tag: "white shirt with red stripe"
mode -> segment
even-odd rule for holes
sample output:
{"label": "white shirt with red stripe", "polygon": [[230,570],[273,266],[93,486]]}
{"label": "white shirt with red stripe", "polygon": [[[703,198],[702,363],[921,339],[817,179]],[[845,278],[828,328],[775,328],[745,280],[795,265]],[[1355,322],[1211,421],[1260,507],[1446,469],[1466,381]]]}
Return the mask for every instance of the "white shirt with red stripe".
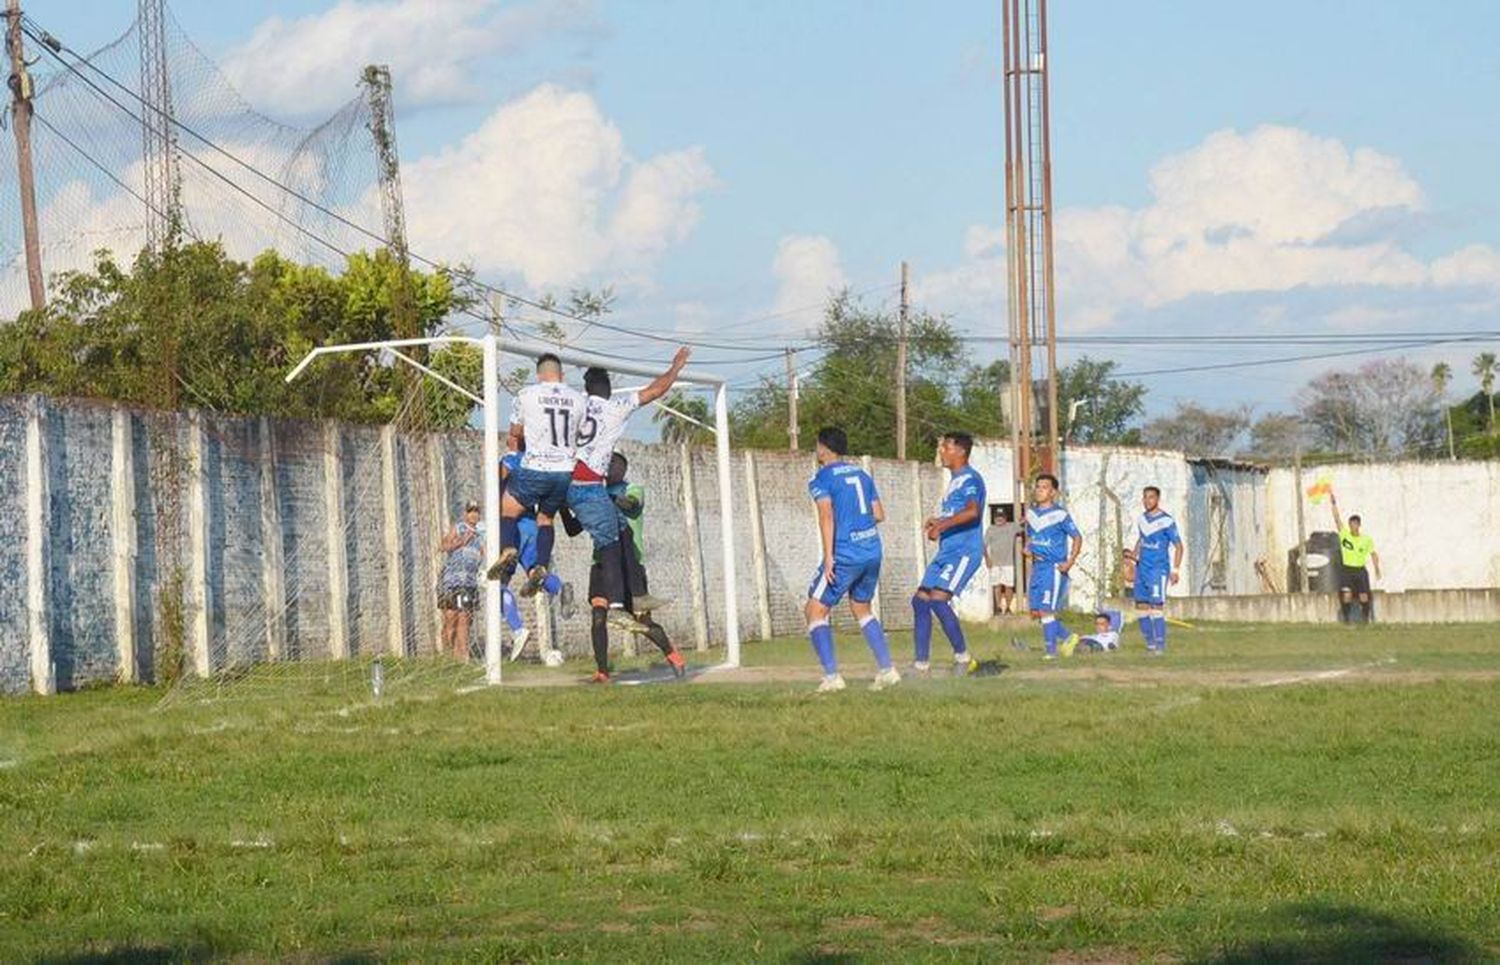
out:
{"label": "white shirt with red stripe", "polygon": [[630,417],[640,406],[639,393],[633,391],[614,395],[608,399],[595,396],[588,396],[583,416],[577,431],[574,475],[575,481],[602,482],[607,474],[611,457]]}

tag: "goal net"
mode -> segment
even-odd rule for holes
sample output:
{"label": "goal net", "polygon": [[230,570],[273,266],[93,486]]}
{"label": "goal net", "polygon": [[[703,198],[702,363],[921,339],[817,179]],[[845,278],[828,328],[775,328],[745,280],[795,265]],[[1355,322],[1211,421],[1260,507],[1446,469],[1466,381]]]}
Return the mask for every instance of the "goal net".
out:
{"label": "goal net", "polygon": [[[511,396],[529,378],[529,364],[544,352],[559,355],[576,385],[583,367],[598,365],[610,371],[620,392],[657,375],[663,366],[603,357],[564,347],[504,342],[491,333],[315,348],[287,377],[316,379],[319,358],[347,353],[381,353],[390,363],[412,367],[428,385],[464,396],[474,405],[481,431],[424,432],[416,391],[385,427],[260,422],[252,431],[210,427],[188,455],[203,460],[206,445],[221,465],[232,458],[256,463],[260,522],[253,546],[227,546],[223,530],[190,520],[190,528],[203,532],[203,555],[220,562],[217,582],[187,568],[187,650],[184,672],[165,700],[242,700],[336,693],[352,700],[501,684],[510,652],[536,660],[549,650],[587,652],[588,617],[566,619],[554,595],[539,593],[532,604],[520,601],[524,623],[521,635],[503,618],[500,586],[480,580],[479,609],[472,614],[467,659],[456,658],[440,636],[443,614],[436,603],[444,556],[438,546],[471,501],[480,505],[486,563],[499,555],[499,463]],[[678,381],[685,390],[712,393],[711,423],[660,404],[668,419],[686,419],[714,438],[714,472],[698,483],[718,517],[705,520],[704,556],[717,549],[723,561],[711,591],[700,561],[666,571],[665,595],[721,603],[725,665],[738,666],[741,659],[727,398],[723,379],[686,370]],[[687,470],[675,479],[661,479],[661,459],[642,461],[653,513],[680,521],[685,508],[696,508],[692,463],[703,454],[684,448],[670,460]],[[483,386],[463,386],[425,366],[413,349],[468,344],[483,353]],[[558,540],[554,568],[582,597],[591,553],[588,537]],[[230,606],[229,601],[202,599],[191,588],[217,584],[260,588],[259,599]],[[685,605],[673,618],[675,637],[695,634]],[[251,469],[239,466],[231,475],[250,476]]]}

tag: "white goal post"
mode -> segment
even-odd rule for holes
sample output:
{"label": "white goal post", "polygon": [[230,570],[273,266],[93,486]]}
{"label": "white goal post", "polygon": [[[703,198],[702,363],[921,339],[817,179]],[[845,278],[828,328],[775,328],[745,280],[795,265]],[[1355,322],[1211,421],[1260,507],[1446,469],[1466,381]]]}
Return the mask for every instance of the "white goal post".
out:
{"label": "white goal post", "polygon": [[[483,419],[483,468],[481,472],[486,561],[497,558],[500,551],[500,501],[498,468],[502,453],[502,414],[500,408],[500,366],[503,345],[497,335],[490,333],[480,336],[451,335],[322,346],[312,349],[284,378],[289,383],[301,375],[316,358],[324,355],[383,351],[479,405]],[[739,628],[727,387],[723,377],[685,369],[677,381],[714,391],[714,426],[719,487],[724,582],[725,668],[740,667],[741,647]],[[483,354],[483,392],[479,396],[414,359],[402,349],[443,344],[479,345]],[[534,360],[545,353],[556,355],[564,364],[582,367],[599,366],[613,373],[650,378],[660,375],[660,367],[598,357],[572,349],[518,342],[504,342],[503,352]],[[501,633],[501,585],[490,580],[484,595],[486,681],[492,685],[502,684]],[[658,406],[682,418],[687,418],[657,402]]]}

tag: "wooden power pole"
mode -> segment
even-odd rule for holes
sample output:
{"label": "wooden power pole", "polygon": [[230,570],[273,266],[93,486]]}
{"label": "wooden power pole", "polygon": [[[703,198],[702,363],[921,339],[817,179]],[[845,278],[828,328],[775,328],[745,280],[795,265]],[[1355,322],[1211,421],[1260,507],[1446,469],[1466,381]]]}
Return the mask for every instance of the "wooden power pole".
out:
{"label": "wooden power pole", "polygon": [[900,279],[899,331],[897,349],[896,378],[896,458],[905,461],[907,453],[907,377],[908,355],[909,287],[909,264],[902,260]]}
{"label": "wooden power pole", "polygon": [[7,44],[11,66],[9,83],[13,96],[13,119],[18,161],[18,176],[21,199],[24,245],[31,305],[34,310],[42,309],[46,301],[42,274],[30,131],[32,112],[32,82],[24,58],[19,0],[7,0]]}
{"label": "wooden power pole", "polygon": [[798,412],[798,392],[794,350],[788,347],[785,351],[785,359],[788,400],[788,423],[789,451],[798,451],[799,447]]}

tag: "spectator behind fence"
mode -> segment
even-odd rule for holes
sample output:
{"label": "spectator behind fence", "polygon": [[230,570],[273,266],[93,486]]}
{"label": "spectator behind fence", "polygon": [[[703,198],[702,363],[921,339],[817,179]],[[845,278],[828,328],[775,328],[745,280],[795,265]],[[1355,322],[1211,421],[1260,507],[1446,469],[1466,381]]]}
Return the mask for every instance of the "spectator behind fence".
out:
{"label": "spectator behind fence", "polygon": [[992,586],[993,606],[995,614],[1014,614],[1016,575],[1016,542],[1020,535],[1019,525],[1010,520],[1009,510],[1002,506],[993,506],[991,510],[991,523],[985,533],[985,556]]}
{"label": "spectator behind fence", "polygon": [[441,649],[462,660],[470,657],[469,638],[472,615],[478,605],[478,576],[484,553],[483,527],[480,521],[480,505],[470,501],[466,506],[463,518],[455,524],[439,546],[447,555],[440,579],[438,605],[443,614]]}

